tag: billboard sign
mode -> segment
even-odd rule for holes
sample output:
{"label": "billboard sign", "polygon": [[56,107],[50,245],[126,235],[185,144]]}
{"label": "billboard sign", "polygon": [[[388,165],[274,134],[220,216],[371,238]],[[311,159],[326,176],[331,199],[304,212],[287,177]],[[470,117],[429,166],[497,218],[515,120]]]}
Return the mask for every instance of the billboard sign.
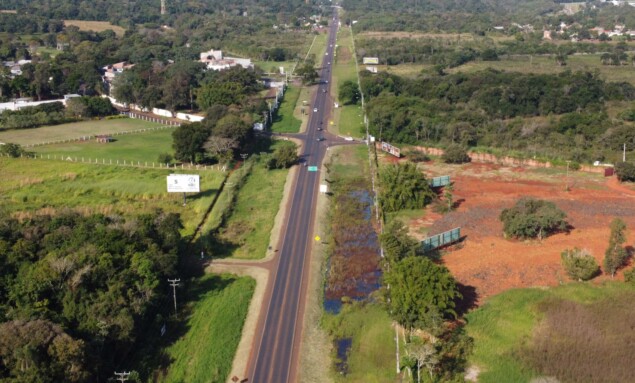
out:
{"label": "billboard sign", "polygon": [[381,142],[381,150],[390,154],[398,158],[400,158],[400,149],[386,142]]}
{"label": "billboard sign", "polygon": [[167,175],[167,192],[200,192],[200,175],[175,174]]}
{"label": "billboard sign", "polygon": [[370,65],[375,64],[375,65],[379,64],[379,60],[378,57],[363,57],[363,64],[365,65],[372,64]]}

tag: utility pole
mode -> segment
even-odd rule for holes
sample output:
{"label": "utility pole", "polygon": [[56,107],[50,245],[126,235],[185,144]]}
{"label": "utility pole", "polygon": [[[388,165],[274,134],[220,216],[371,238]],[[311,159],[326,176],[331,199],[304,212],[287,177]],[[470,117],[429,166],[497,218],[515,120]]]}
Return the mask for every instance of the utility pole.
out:
{"label": "utility pole", "polygon": [[565,191],[569,191],[569,175],[568,177],[569,171],[569,165],[571,161],[569,160],[567,160],[566,163],[567,163],[566,174],[566,184]]}
{"label": "utility pole", "polygon": [[116,372],[113,374],[117,375],[116,381],[117,380],[123,383],[129,379],[130,372],[124,372],[118,373],[120,372]]}
{"label": "utility pole", "polygon": [[247,153],[241,153],[240,155],[244,162],[246,160],[249,154]]}
{"label": "utility pole", "polygon": [[173,288],[173,298],[174,302],[175,316],[177,313],[177,309],[176,294],[175,290],[178,285],[179,285],[180,279],[168,279],[168,281]]}

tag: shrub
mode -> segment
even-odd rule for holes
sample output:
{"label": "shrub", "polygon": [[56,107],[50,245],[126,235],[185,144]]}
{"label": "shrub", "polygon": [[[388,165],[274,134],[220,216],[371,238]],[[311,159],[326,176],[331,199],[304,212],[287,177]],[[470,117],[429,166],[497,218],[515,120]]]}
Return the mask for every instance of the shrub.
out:
{"label": "shrub", "polygon": [[415,150],[410,150],[406,152],[405,153],[405,157],[409,160],[416,163],[430,161],[430,157],[425,153],[421,151]]}
{"label": "shrub", "polygon": [[471,159],[468,155],[466,148],[460,145],[456,144],[450,144],[444,152],[442,158],[445,163],[452,164],[458,164],[470,162]]}
{"label": "shrub", "polygon": [[299,158],[297,153],[297,149],[295,145],[285,145],[277,148],[276,149],[273,154],[273,157],[275,161],[276,168],[288,168],[294,165],[298,162]]}
{"label": "shrub", "polygon": [[432,190],[424,174],[418,170],[414,164],[410,163],[406,163],[402,165],[398,164],[385,167],[379,174],[379,178],[381,186],[380,202],[385,212],[393,212],[405,209],[419,209],[424,207],[434,199],[436,195]]}
{"label": "shrub", "polygon": [[21,156],[22,155],[26,155],[27,153],[21,146],[21,145],[13,143],[7,143],[5,144],[0,146],[0,154],[6,155],[10,157],[16,158]]}
{"label": "shrub", "polygon": [[520,199],[513,207],[502,211],[499,218],[503,223],[503,228],[504,232],[507,237],[513,237],[522,239],[527,238],[535,238],[542,239],[551,233],[567,229],[566,215],[562,210],[558,209],[554,203],[547,201],[525,197]]}
{"label": "shrub", "polygon": [[160,153],[158,156],[158,162],[161,163],[166,164],[171,162],[173,158],[171,154],[167,153]]}
{"label": "shrub", "polygon": [[574,280],[583,281],[590,280],[598,274],[599,270],[599,266],[594,258],[586,248],[582,250],[575,248],[571,250],[569,248],[561,253],[562,264],[569,277]]}
{"label": "shrub", "polygon": [[632,284],[635,284],[635,269],[631,269],[629,270],[624,272],[625,281]]}
{"label": "shrub", "polygon": [[618,162],[615,166],[615,170],[617,177],[620,182],[631,182],[635,181],[635,164],[627,162]]}

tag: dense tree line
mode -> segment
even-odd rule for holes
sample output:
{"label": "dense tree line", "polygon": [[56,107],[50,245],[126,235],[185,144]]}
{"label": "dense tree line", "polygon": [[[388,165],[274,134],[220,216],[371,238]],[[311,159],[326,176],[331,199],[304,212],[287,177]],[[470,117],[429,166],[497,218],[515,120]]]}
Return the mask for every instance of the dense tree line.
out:
{"label": "dense tree line", "polygon": [[181,222],[177,214],[157,212],[129,218],[99,215],[83,216],[70,212],[64,212],[55,216],[39,215],[20,222],[4,214],[0,220],[0,266],[3,272],[0,284],[0,379],[5,381],[70,382],[97,382],[111,376],[114,366],[121,362],[138,341],[142,329],[152,323],[159,311],[162,296],[167,289],[166,278],[174,276],[177,269]]}
{"label": "dense tree line", "polygon": [[0,130],[11,129],[20,129],[37,127],[38,126],[59,124],[77,120],[73,117],[68,115],[65,111],[64,105],[60,102],[42,104],[37,106],[27,107],[15,111],[9,110],[0,113]]}
{"label": "dense tree line", "polygon": [[[635,88],[628,83],[609,83],[588,72],[565,72],[554,75],[525,74],[487,70],[479,73],[421,77],[411,81],[385,72],[376,75],[360,72],[362,87],[368,101],[368,113],[371,133],[379,139],[397,143],[424,143],[443,144],[456,143],[466,146],[490,146],[513,150],[530,150],[541,155],[558,157],[566,154],[574,161],[592,161],[602,159],[609,153],[620,148],[620,143],[627,143],[627,150],[635,149],[635,134],[629,122],[610,122],[605,113],[605,102],[611,100],[634,100]],[[549,116],[549,119],[531,120],[534,116]]]}

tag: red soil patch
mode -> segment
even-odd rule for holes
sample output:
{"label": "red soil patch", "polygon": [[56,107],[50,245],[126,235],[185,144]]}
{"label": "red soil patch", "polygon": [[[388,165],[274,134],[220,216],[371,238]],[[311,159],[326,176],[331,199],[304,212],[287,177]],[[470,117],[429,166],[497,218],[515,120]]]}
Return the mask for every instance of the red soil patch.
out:
{"label": "red soil patch", "polygon": [[[554,286],[568,279],[561,265],[560,254],[566,248],[580,247],[589,249],[601,265],[608,242],[610,221],[616,217],[622,218],[630,229],[635,228],[635,191],[621,185],[613,178],[604,179],[600,176],[574,173],[569,180],[570,191],[565,191],[566,180],[563,174],[544,174],[528,168],[516,168],[504,167],[494,164],[473,163],[457,167],[426,167],[427,173],[440,172],[451,175],[455,185],[454,198],[460,204],[456,211],[443,215],[427,215],[412,222],[416,226],[428,228],[429,234],[435,234],[460,226],[466,240],[444,253],[442,260],[461,284],[475,287],[478,300],[509,289],[536,286]],[[502,225],[498,218],[502,209],[512,206],[522,196],[530,196],[552,201],[568,214],[568,222],[574,227],[570,232],[553,235],[542,241],[515,241],[502,238]],[[601,281],[610,277],[602,275],[594,281]]]}

